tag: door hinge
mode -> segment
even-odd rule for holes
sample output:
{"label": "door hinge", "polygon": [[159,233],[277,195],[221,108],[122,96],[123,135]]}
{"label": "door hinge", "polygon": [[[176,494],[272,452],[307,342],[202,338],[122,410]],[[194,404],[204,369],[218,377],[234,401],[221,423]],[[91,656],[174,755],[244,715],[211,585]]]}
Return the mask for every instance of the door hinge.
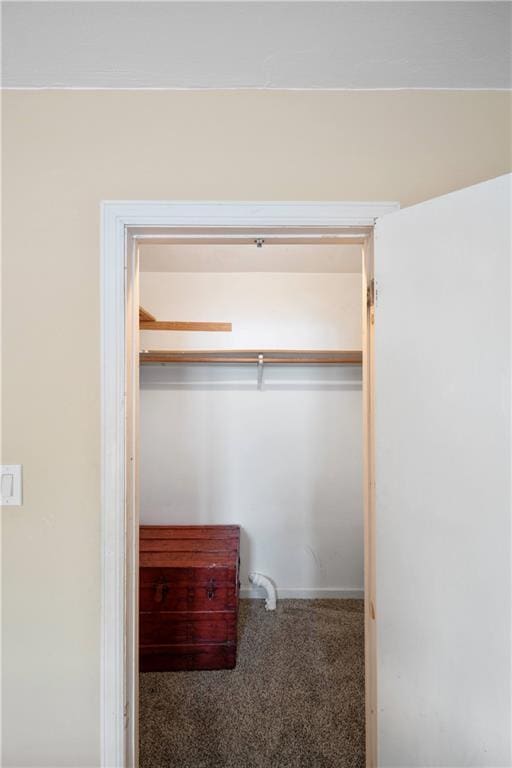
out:
{"label": "door hinge", "polygon": [[375,280],[372,278],[370,282],[367,287],[367,307],[372,308],[375,306],[376,294]]}
{"label": "door hinge", "polygon": [[124,706],[123,710],[124,728],[127,729],[129,720],[129,706],[128,701]]}

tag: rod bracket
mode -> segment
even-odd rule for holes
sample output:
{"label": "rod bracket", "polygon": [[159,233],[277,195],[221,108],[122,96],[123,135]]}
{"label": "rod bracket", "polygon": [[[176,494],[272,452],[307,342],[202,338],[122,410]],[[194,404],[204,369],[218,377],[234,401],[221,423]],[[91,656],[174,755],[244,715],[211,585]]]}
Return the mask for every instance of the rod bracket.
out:
{"label": "rod bracket", "polygon": [[258,376],[257,385],[259,390],[263,389],[262,388],[263,380],[264,355],[263,354],[259,354],[258,357]]}

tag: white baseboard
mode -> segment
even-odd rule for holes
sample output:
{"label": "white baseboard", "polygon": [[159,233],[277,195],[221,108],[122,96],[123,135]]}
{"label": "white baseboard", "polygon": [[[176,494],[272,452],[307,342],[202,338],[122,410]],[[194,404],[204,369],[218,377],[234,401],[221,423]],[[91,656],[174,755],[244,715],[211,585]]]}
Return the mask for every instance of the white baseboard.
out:
{"label": "white baseboard", "polygon": [[[358,589],[320,588],[277,588],[277,595],[278,599],[364,599],[364,589]],[[262,599],[266,596],[263,589],[251,587],[242,587],[240,591],[240,597],[243,599]]]}

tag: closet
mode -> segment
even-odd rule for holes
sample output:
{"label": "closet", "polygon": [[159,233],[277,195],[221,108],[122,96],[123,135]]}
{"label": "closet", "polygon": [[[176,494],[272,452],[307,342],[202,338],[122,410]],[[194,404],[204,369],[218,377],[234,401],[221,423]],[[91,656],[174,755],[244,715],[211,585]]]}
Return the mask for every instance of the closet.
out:
{"label": "closet", "polygon": [[[344,754],[340,744],[350,730],[354,743],[364,752],[363,546],[361,333],[363,308],[360,246],[340,244],[272,244],[250,240],[231,245],[213,243],[146,245],[140,248],[140,505],[141,542],[167,528],[179,531],[181,552],[188,548],[183,526],[196,530],[241,526],[236,609],[240,615],[236,664],[195,665],[190,659],[158,668],[157,662],[142,663],[141,688],[141,768],[149,766],[149,754],[163,756],[161,711],[169,707],[168,749],[193,766],[194,738],[207,727],[226,728],[218,721],[221,698],[245,685],[244,698],[258,713],[265,695],[277,697],[284,719],[310,717],[311,695],[318,687],[317,708],[326,717],[343,716],[347,732],[332,738],[333,757]],[[192,660],[196,623],[207,619],[195,612],[196,597],[179,604],[182,616],[164,618],[177,626],[176,642],[191,648],[179,651]],[[155,613],[140,620],[158,658],[160,600]],[[235,751],[247,749],[245,724],[235,722],[226,737]],[[263,597],[269,597],[254,574],[265,576],[277,591],[277,611],[266,611]],[[291,760],[295,750],[320,749],[320,731],[288,745]],[[141,571],[141,593],[151,583],[151,600],[172,594],[172,585],[158,587]],[[193,732],[186,755],[173,729],[180,724]],[[297,699],[284,703],[286,692],[278,677],[286,672],[289,685],[298,687]],[[296,643],[300,649],[296,681],[293,661],[282,655]],[[202,539],[212,561],[222,552]],[[273,667],[264,695],[257,687]],[[149,562],[146,542],[141,550],[141,566]],[[197,610],[203,611],[209,600],[201,593]],[[336,646],[344,649],[336,666]],[[170,669],[204,670],[177,673]]]}

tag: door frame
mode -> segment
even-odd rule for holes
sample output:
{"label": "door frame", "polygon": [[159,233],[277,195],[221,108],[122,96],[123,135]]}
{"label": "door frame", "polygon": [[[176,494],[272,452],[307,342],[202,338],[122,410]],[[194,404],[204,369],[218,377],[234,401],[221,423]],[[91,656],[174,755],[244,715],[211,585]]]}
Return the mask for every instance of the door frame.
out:
{"label": "door frame", "polygon": [[[101,768],[136,768],[138,761],[138,670],[137,647],[138,617],[138,438],[138,245],[140,241],[161,243],[171,238],[212,237],[254,234],[293,239],[293,235],[328,242],[329,236],[363,244],[363,308],[366,304],[367,286],[373,277],[373,228],[377,219],[398,209],[398,203],[388,202],[216,202],[104,201],[101,205],[101,612],[101,685],[100,692],[101,748]],[[372,310],[363,314],[363,388],[365,559],[365,673],[367,767],[376,767],[376,659],[375,578],[373,447],[373,339]]]}

